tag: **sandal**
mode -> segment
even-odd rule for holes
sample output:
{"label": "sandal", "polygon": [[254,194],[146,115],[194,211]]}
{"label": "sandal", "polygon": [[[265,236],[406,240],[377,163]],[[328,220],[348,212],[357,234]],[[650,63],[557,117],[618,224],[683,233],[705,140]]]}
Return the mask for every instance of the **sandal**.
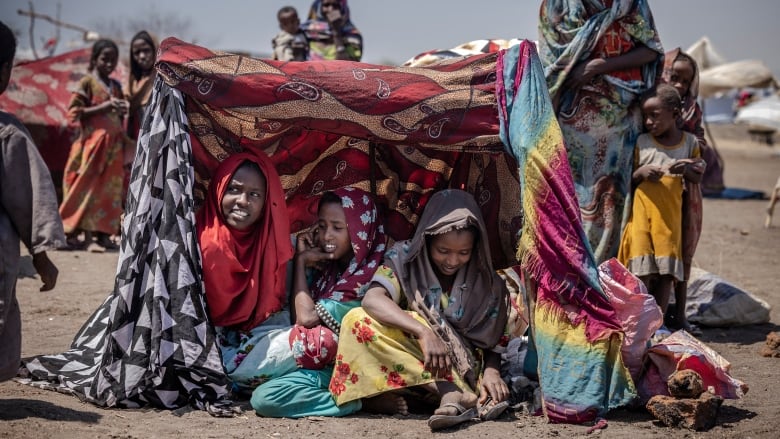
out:
{"label": "sandal", "polygon": [[449,407],[457,409],[458,415],[451,415],[433,414],[428,420],[428,425],[432,431],[453,427],[467,421],[471,420],[477,416],[477,411],[475,408],[465,409],[461,404],[455,403],[446,403],[441,405],[441,408]]}
{"label": "sandal", "polygon": [[492,403],[492,398],[488,396],[488,398],[484,404],[480,406],[478,410],[479,414],[479,418],[483,421],[488,421],[496,419],[509,407],[509,401],[503,401],[496,403]]}

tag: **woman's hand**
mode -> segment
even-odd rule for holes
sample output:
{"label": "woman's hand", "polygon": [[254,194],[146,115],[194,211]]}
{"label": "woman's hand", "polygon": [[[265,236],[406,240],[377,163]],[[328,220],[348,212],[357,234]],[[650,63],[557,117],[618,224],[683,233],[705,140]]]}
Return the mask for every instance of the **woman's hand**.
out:
{"label": "woman's hand", "polygon": [[589,83],[596,75],[601,74],[604,63],[604,60],[600,58],[596,58],[577,64],[567,76],[566,80],[564,81],[563,88],[569,90],[576,90]]}
{"label": "woman's hand", "polygon": [[498,369],[491,366],[486,366],[481,382],[478,404],[484,404],[489,396],[496,403],[509,399],[509,391],[508,387],[501,377]]}
{"label": "woman's hand", "polygon": [[112,99],[111,102],[112,110],[122,116],[126,115],[128,111],[129,107],[129,101],[122,99]]}
{"label": "woman's hand", "polygon": [[426,327],[424,331],[417,337],[423,353],[423,361],[426,370],[430,371],[433,376],[442,378],[449,375],[452,365],[446,346],[433,331]]}

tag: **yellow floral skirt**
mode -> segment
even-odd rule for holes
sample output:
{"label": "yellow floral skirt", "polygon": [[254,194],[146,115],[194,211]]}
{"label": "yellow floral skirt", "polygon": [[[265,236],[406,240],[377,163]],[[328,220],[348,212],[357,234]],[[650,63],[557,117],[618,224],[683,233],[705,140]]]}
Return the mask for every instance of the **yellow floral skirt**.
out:
{"label": "yellow floral skirt", "polygon": [[[454,383],[461,389],[473,391],[454,370],[444,378],[435,378],[424,367],[422,350],[417,339],[397,328],[382,325],[367,314],[361,306],[350,311],[343,319],[339,339],[338,355],[329,388],[339,405],[358,399],[375,396],[384,392],[432,383],[438,380],[446,380]],[[428,326],[424,319],[415,312],[407,311],[415,319]]]}

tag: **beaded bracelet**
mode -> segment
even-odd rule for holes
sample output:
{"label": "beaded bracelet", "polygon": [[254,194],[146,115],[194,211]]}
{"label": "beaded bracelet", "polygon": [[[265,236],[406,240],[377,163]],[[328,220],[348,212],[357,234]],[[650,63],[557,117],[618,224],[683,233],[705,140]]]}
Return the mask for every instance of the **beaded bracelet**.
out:
{"label": "beaded bracelet", "polygon": [[335,333],[338,334],[340,331],[341,326],[339,322],[319,303],[316,303],[314,308],[316,313],[322,322]]}

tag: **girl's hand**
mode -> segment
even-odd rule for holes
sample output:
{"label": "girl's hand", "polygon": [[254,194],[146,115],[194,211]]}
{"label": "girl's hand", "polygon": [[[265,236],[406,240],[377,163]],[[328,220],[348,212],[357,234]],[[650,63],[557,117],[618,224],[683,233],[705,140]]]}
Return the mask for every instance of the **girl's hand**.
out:
{"label": "girl's hand", "polygon": [[501,377],[499,371],[493,367],[486,367],[481,381],[480,390],[479,403],[484,404],[489,396],[496,403],[509,399],[509,391],[508,387]]}
{"label": "girl's hand", "polygon": [[703,177],[703,174],[706,169],[706,163],[703,159],[699,158],[693,159],[687,159],[686,162],[687,162],[682,174],[684,178],[688,181],[692,183],[700,183]]}
{"label": "girl's hand", "polygon": [[430,371],[433,376],[442,378],[447,376],[450,372],[452,364],[445,344],[438,338],[434,332],[427,328],[418,338],[423,354],[423,361],[426,370]]}
{"label": "girl's hand", "polygon": [[296,257],[298,262],[304,267],[309,267],[320,268],[321,263],[333,259],[334,254],[325,252],[319,247],[317,240],[317,236],[315,232],[306,232],[299,235],[296,246]]}
{"label": "girl's hand", "polygon": [[120,116],[124,116],[128,111],[129,107],[129,101],[122,99],[112,99],[110,102],[112,111],[118,113]]}
{"label": "girl's hand", "polygon": [[669,172],[670,174],[679,175],[684,173],[687,166],[690,163],[684,160],[678,160],[672,164],[669,168]]}
{"label": "girl's hand", "polygon": [[645,165],[637,169],[634,176],[642,180],[646,180],[655,182],[659,180],[664,174],[663,170],[659,166],[655,165]]}

